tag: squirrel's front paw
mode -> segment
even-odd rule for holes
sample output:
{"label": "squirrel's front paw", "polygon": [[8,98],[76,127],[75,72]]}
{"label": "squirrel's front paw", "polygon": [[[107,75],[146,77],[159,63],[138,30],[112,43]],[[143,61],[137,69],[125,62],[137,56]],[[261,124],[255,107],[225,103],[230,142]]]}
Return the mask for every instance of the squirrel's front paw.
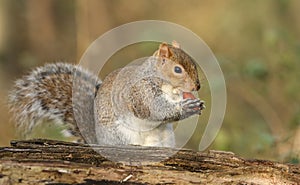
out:
{"label": "squirrel's front paw", "polygon": [[195,114],[201,115],[201,111],[204,109],[205,109],[204,101],[199,99],[184,99],[182,102],[182,106],[183,116],[188,117]]}

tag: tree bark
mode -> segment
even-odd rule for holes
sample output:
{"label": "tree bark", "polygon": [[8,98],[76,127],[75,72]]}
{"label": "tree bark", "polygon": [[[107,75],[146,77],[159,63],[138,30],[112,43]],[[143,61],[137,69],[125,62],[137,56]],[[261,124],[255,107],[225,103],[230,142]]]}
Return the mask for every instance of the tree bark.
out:
{"label": "tree bark", "polygon": [[[37,139],[39,140],[19,141],[11,141],[11,147],[6,147],[0,148],[0,184],[50,184],[54,185],[71,184],[85,185],[98,184],[241,184],[299,184],[300,180],[300,166],[263,160],[249,160],[241,158],[230,152],[215,151],[197,152],[185,149],[175,150],[177,149],[134,146],[120,146],[116,147],[106,146],[93,146],[93,148],[88,145]],[[119,162],[113,162],[116,158]],[[107,159],[113,159],[113,161]]]}

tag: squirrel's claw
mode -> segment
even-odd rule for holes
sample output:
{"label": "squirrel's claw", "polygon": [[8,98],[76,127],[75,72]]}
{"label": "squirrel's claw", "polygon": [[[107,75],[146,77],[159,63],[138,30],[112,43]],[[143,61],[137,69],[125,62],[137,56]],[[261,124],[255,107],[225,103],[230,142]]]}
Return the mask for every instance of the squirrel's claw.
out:
{"label": "squirrel's claw", "polygon": [[204,101],[199,99],[185,99],[182,101],[183,113],[183,114],[187,116],[187,117],[192,115],[197,114],[201,115],[201,110],[205,109]]}
{"label": "squirrel's claw", "polygon": [[201,100],[200,101],[200,109],[202,110],[206,108],[205,103],[205,101]]}

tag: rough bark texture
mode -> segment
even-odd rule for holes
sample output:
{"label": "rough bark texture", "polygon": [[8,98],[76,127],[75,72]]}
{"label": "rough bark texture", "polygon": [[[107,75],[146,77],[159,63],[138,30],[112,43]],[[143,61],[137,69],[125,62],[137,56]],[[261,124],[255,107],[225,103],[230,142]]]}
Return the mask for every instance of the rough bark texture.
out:
{"label": "rough bark texture", "polygon": [[[106,146],[94,146],[94,150],[90,146],[86,145],[46,140],[32,140],[28,141],[11,141],[11,147],[6,147],[0,148],[0,184],[46,184],[57,185],[76,184],[80,185],[103,184],[237,184],[241,185],[248,184],[300,184],[300,165],[285,164],[262,160],[247,160],[239,157],[232,153],[218,151],[198,152],[182,149],[178,151],[174,149],[164,148],[154,148],[135,146],[112,147]],[[119,159],[119,162],[113,162],[101,156],[95,150],[114,160]],[[175,155],[167,157],[174,153]]]}

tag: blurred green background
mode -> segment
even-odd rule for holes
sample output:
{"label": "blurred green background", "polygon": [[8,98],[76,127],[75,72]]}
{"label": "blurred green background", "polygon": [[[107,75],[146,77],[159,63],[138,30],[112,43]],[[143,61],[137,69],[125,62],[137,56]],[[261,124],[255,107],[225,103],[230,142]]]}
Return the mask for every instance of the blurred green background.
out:
{"label": "blurred green background", "polygon": [[[117,26],[130,22],[140,20],[165,20],[181,25],[191,30],[203,39],[216,55],[225,76],[228,96],[227,109],[224,122],[215,142],[211,145],[209,149],[232,151],[246,158],[257,158],[299,163],[300,153],[300,46],[300,18],[299,14],[300,0],[251,0],[246,1],[236,0],[219,1],[215,0],[189,0],[185,1],[177,0],[113,0],[0,0],[0,146],[9,146],[9,141],[15,137],[15,133],[6,104],[7,93],[12,86],[15,79],[19,78],[32,68],[47,63],[61,61],[77,64],[80,58],[89,45],[102,34]],[[148,48],[144,46],[128,48],[124,52],[112,57],[115,61],[123,61],[109,64],[106,71],[119,67],[137,57],[151,54],[157,46],[150,44]],[[186,147],[197,150],[201,137],[200,132],[196,132]],[[207,98],[209,108],[209,87],[203,75],[202,77],[203,88],[200,92],[200,96]],[[200,121],[199,130],[203,129],[210,111],[206,111]]]}

